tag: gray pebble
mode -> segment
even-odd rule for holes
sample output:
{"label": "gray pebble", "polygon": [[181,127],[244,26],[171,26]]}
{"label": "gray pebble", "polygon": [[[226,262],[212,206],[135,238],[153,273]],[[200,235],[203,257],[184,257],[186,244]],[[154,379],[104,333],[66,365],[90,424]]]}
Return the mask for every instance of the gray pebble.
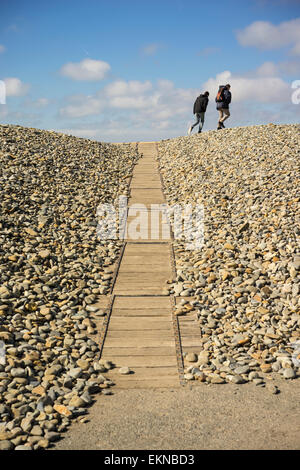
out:
{"label": "gray pebble", "polygon": [[283,375],[285,379],[294,379],[296,376],[295,371],[291,368],[286,368],[285,370],[284,368]]}

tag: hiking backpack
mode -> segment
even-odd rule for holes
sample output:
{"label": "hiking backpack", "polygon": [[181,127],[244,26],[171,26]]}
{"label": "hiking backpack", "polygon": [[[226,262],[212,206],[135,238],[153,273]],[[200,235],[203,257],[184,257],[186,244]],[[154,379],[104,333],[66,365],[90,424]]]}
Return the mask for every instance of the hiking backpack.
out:
{"label": "hiking backpack", "polygon": [[222,102],[223,100],[223,93],[225,89],[225,86],[219,86],[219,88],[216,98],[216,102]]}

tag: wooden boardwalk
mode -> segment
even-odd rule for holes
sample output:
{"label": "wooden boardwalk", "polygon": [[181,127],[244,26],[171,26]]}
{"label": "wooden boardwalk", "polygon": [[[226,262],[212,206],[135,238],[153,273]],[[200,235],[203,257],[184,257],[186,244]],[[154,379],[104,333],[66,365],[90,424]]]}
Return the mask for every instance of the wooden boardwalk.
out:
{"label": "wooden boardwalk", "polygon": [[[180,324],[174,314],[174,300],[166,294],[166,281],[174,277],[172,265],[170,245],[172,240],[168,224],[158,206],[165,203],[158,167],[156,143],[139,143],[139,151],[143,156],[135,167],[130,188],[130,197],[128,201],[128,215],[125,236],[125,246],[112,294],[112,303],[102,346],[102,358],[112,361],[116,367],[109,372],[109,377],[116,381],[117,387],[128,388],[176,388],[184,384],[183,373],[183,364],[178,326]],[[196,325],[196,320],[191,317],[182,322],[189,326],[182,330],[181,340],[195,348],[197,342],[195,338],[200,338],[200,332]],[[129,375],[121,375],[118,368],[127,366],[134,371]],[[191,334],[192,345],[187,339]]]}

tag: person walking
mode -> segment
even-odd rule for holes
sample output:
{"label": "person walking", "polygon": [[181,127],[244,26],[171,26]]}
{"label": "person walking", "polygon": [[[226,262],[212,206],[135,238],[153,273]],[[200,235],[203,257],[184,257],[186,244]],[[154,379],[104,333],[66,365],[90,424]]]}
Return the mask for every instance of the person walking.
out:
{"label": "person walking", "polygon": [[205,114],[209,100],[208,98],[209,94],[208,90],[203,94],[201,94],[196,98],[193,109],[193,112],[196,116],[196,121],[188,130],[188,135],[190,135],[194,127],[198,125],[199,123],[199,128],[198,133],[201,133],[204,123]]}
{"label": "person walking", "polygon": [[230,84],[226,84],[225,86],[220,86],[215,100],[217,104],[216,109],[218,110],[219,114],[218,126],[217,128],[218,130],[224,128],[225,128],[224,123],[224,121],[230,117],[229,105],[231,102],[231,95],[230,88],[231,88]]}

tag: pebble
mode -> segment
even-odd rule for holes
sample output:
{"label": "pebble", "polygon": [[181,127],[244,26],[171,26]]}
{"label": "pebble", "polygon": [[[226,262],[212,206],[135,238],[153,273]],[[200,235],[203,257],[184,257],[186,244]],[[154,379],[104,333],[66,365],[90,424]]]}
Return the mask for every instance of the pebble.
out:
{"label": "pebble", "polygon": [[187,373],[185,374],[184,375],[184,379],[189,380],[187,381],[193,380],[195,379],[194,375],[191,373]]}
{"label": "pebble", "polygon": [[27,451],[32,450],[32,447],[29,445],[23,444],[25,445],[19,445],[14,448],[14,450]]}
{"label": "pebble", "polygon": [[[205,132],[195,135],[165,140],[158,143],[158,160],[168,206],[191,204],[194,208],[202,204],[204,211],[204,235],[201,249],[193,249],[187,241],[187,233],[183,233],[186,239],[175,239],[173,245],[176,264],[176,275],[169,286],[174,295],[180,297],[183,291],[196,312],[201,333],[201,347],[209,352],[208,358],[198,358],[199,367],[214,366],[214,372],[226,373],[225,380],[229,382],[238,375],[243,380],[264,381],[254,375],[249,377],[250,372],[285,375],[298,378],[300,362],[297,356],[296,342],[300,340],[299,253],[299,192],[298,188],[300,135],[298,124],[280,125],[269,124]],[[230,365],[231,372],[226,371],[227,363],[235,353],[243,356],[243,361],[237,358],[235,364]],[[284,350],[286,358],[280,362]]]}
{"label": "pebble", "polygon": [[14,447],[13,443],[9,440],[4,440],[0,441],[0,450],[10,450],[14,449]]}
{"label": "pebble", "polygon": [[296,376],[295,371],[291,368],[286,368],[285,370],[284,368],[283,375],[285,379],[294,379]]}
{"label": "pebble", "polygon": [[198,356],[194,353],[188,353],[185,358],[188,362],[197,362],[198,360]]}
{"label": "pebble", "polygon": [[228,377],[230,381],[231,382],[235,384],[242,384],[246,382],[246,381],[242,376],[238,375],[233,375],[235,376],[228,376]]}
{"label": "pebble", "polygon": [[248,365],[244,366],[240,366],[234,369],[234,371],[237,375],[246,374],[250,371],[248,370],[250,370]]}
{"label": "pebble", "polygon": [[266,389],[272,394],[276,394],[280,393],[280,391],[276,385],[271,384],[267,384]]}
{"label": "pebble", "polygon": [[122,367],[119,369],[119,373],[122,375],[126,375],[131,374],[132,371],[131,371],[129,367]]}

